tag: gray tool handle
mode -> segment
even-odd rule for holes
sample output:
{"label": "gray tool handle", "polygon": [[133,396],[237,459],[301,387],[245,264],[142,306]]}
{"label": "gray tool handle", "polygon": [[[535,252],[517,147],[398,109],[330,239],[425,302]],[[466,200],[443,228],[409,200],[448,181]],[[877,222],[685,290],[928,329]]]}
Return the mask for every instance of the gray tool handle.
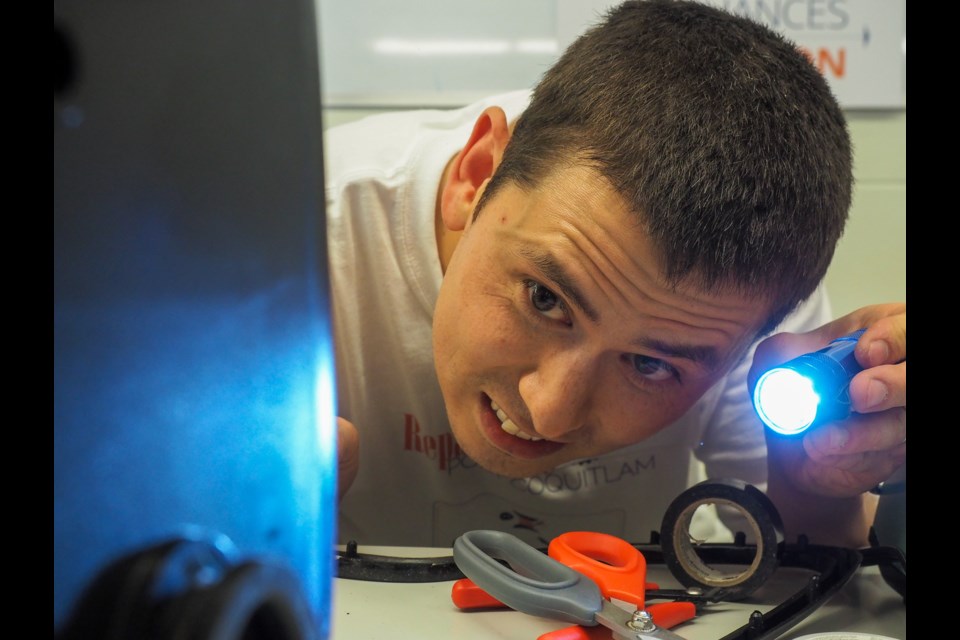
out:
{"label": "gray tool handle", "polygon": [[[592,580],[555,560],[508,533],[491,530],[474,530],[463,534],[454,542],[453,555],[457,567],[479,587],[511,608],[529,614],[591,626],[598,624],[596,613],[601,610],[604,600],[598,586]],[[505,567],[498,560],[506,561],[510,567]]]}

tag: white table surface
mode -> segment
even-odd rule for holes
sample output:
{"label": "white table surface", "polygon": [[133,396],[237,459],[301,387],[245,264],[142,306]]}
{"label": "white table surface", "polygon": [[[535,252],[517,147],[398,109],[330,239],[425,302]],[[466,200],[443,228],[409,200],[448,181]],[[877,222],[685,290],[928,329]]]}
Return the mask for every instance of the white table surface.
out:
{"label": "white table surface", "polygon": [[[428,583],[383,583],[336,578],[334,586],[331,640],[420,639],[447,639],[466,640],[500,638],[511,640],[535,640],[544,633],[570,624],[508,610],[463,611],[455,607],[451,599],[452,581]],[[875,640],[871,635],[882,639],[906,640],[906,606],[898,594],[884,582],[877,567],[860,568],[851,580],[813,613],[779,636],[778,640],[796,640],[806,635],[823,634],[822,640]],[[744,602],[710,604],[693,620],[678,625],[672,630],[687,640],[717,640],[743,626],[752,610],[769,611],[805,585],[812,572],[791,568],[781,568]],[[359,553],[404,557],[438,557],[451,555],[451,549],[360,546]],[[657,582],[661,588],[680,588],[665,566],[650,564],[648,568],[648,581]]]}

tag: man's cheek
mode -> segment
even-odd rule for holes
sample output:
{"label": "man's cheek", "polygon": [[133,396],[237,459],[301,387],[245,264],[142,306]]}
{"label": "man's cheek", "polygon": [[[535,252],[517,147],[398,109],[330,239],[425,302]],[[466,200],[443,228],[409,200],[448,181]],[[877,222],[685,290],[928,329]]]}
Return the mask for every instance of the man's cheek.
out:
{"label": "man's cheek", "polygon": [[525,360],[525,355],[536,344],[530,337],[526,336],[506,319],[502,318],[491,317],[484,323],[482,331],[476,333],[473,347],[476,352],[475,356],[480,361],[499,367],[511,366]]}

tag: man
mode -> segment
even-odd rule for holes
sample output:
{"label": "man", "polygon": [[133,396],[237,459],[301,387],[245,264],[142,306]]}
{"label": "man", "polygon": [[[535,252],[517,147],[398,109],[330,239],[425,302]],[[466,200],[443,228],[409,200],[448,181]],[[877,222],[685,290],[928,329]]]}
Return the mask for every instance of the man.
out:
{"label": "man", "polygon": [[[784,519],[787,535],[807,534],[813,542],[863,546],[876,503],[867,492],[905,461],[905,304],[877,305],[833,321],[820,285],[846,221],[851,189],[851,151],[843,115],[821,76],[792,45],[761,25],[692,2],[628,2],[611,11],[606,20],[573,44],[533,91],[498,96],[458,110],[383,115],[328,131],[328,221],[337,361],[341,467],[340,539],[369,544],[449,546],[460,532],[477,528],[502,528],[540,544],[567,529],[590,529],[645,542],[678,492],[702,477],[731,477],[765,487]],[[789,440],[766,437],[750,402],[748,383],[767,367],[864,326],[857,357],[867,368],[850,385],[857,416]],[[758,340],[776,330],[777,334],[753,353]],[[705,518],[703,536],[716,524]]]}

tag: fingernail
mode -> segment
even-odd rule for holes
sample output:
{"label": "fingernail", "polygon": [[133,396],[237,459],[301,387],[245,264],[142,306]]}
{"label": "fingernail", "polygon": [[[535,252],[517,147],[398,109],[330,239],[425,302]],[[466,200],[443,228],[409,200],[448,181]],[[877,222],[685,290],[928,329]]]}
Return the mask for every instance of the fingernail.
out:
{"label": "fingernail", "polygon": [[849,439],[849,433],[846,429],[832,425],[823,428],[817,431],[813,434],[818,441],[818,448],[825,452],[841,450],[845,447]]}
{"label": "fingernail", "polygon": [[868,385],[866,394],[865,409],[872,408],[881,404],[887,399],[889,392],[887,385],[880,381],[876,380],[872,380]]}
{"label": "fingernail", "polygon": [[844,448],[846,446],[849,439],[849,433],[847,429],[838,427],[832,427],[830,436],[831,448],[839,450]]}
{"label": "fingernail", "polygon": [[886,342],[880,340],[876,340],[869,344],[867,353],[870,366],[875,366],[886,363],[889,357],[889,348]]}

